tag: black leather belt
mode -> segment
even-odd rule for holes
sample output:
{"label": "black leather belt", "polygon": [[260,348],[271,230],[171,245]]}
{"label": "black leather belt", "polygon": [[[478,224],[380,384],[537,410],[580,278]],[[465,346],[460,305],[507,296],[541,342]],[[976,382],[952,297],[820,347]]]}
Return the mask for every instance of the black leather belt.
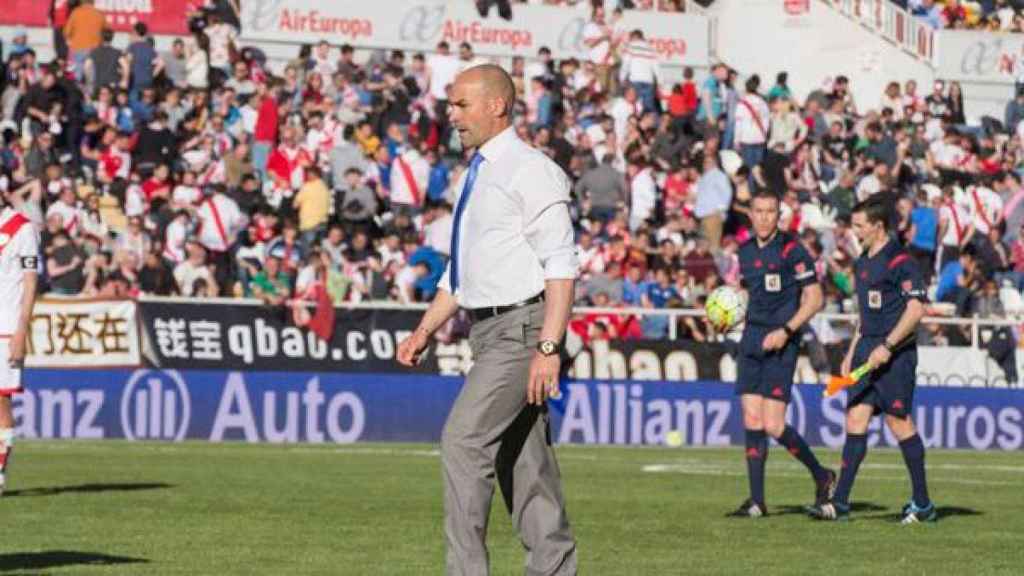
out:
{"label": "black leather belt", "polygon": [[510,305],[468,309],[469,315],[476,323],[505,313],[517,309],[536,303],[544,301],[544,296],[543,292],[530,298]]}

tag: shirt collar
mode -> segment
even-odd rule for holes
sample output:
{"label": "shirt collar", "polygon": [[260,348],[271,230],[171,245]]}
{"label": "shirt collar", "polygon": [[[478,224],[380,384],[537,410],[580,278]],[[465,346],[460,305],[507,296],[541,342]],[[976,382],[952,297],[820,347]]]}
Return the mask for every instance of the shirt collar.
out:
{"label": "shirt collar", "polygon": [[517,138],[515,131],[513,126],[509,126],[486,142],[478,149],[478,153],[485,159],[490,162],[496,162],[501,156]]}

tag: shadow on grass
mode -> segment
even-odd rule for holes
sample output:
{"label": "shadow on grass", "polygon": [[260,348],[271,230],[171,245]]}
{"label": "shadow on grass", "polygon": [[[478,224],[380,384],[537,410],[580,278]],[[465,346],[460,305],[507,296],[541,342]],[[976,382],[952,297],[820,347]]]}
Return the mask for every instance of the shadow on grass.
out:
{"label": "shadow on grass", "polygon": [[[958,516],[977,516],[982,515],[985,513],[974,509],[951,506],[939,506],[937,509],[939,521]],[[886,514],[868,516],[864,519],[868,519],[886,522],[898,523],[902,518],[901,514],[896,513]]]}
{"label": "shadow on grass", "polygon": [[[768,509],[769,513],[777,516],[784,515],[802,515],[806,516],[808,513],[808,505],[786,505]],[[851,512],[855,513],[878,512],[887,510],[885,506],[880,506],[871,502],[853,502],[851,505]]]}
{"label": "shadow on grass", "polygon": [[69,493],[84,494],[111,492],[129,492],[172,488],[173,485],[165,483],[94,483],[63,486],[44,487],[5,491],[2,497],[29,497],[52,496]]}
{"label": "shadow on grass", "polygon": [[116,556],[97,553],[57,550],[40,552],[0,554],[0,573],[14,571],[51,569],[72,566],[104,566],[149,563],[147,559]]}

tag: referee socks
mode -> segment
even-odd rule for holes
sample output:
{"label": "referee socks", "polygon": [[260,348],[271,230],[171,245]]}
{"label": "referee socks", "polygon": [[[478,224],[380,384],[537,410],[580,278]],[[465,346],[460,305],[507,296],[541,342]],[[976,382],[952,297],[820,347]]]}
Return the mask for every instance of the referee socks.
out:
{"label": "referee socks", "polygon": [[867,449],[867,435],[848,433],[842,455],[842,468],[833,501],[843,506],[849,506],[849,496],[860,465],[865,457]]}
{"label": "referee socks", "polygon": [[914,504],[920,508],[928,508],[930,501],[927,486],[925,466],[925,447],[919,435],[915,434],[899,443],[900,448],[909,473],[912,486]]}
{"label": "referee socks", "polygon": [[765,483],[765,469],[768,446],[765,430],[745,430],[746,456],[751,500],[763,506],[765,501],[764,487]]}
{"label": "referee socks", "polygon": [[795,429],[787,425],[782,433],[777,440],[789,453],[806,466],[811,473],[815,481],[821,481],[826,473],[813,453],[804,440]]}

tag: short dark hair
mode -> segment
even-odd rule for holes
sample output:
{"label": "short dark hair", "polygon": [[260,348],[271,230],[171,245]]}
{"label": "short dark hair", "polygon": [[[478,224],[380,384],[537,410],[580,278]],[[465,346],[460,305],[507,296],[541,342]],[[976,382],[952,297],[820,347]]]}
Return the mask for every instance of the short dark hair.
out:
{"label": "short dark hair", "polygon": [[137,35],[144,37],[148,34],[148,29],[147,25],[143,22],[136,22],[133,28]]}
{"label": "short dark hair", "polygon": [[760,79],[758,75],[754,74],[747,79],[745,86],[746,92],[751,93],[755,93],[758,91],[760,84]]}
{"label": "short dark hair", "polygon": [[868,198],[856,204],[853,208],[851,214],[863,213],[869,223],[880,223],[887,232],[890,228],[890,207],[880,198],[876,195]]}
{"label": "short dark hair", "polygon": [[751,201],[759,198],[770,199],[774,199],[777,203],[781,203],[781,198],[779,194],[772,190],[768,188],[758,188],[752,196]]}

